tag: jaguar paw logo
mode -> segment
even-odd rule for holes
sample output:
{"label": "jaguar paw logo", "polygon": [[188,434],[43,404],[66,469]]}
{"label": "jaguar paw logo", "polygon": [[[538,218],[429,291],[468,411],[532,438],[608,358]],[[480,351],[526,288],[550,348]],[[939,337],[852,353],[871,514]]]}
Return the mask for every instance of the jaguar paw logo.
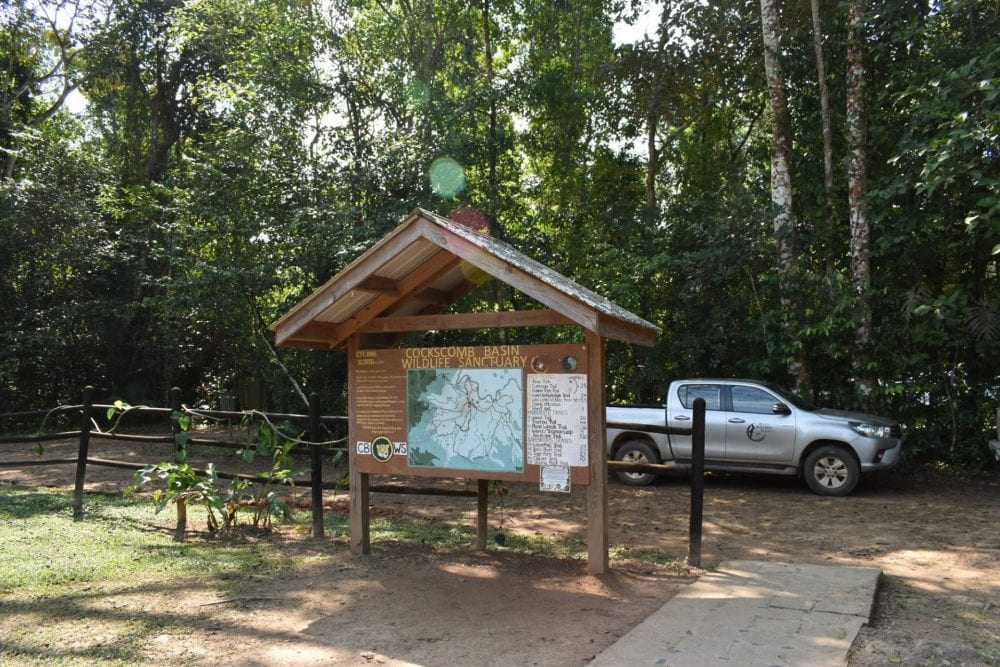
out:
{"label": "jaguar paw logo", "polygon": [[371,454],[374,459],[379,462],[384,463],[388,462],[392,457],[395,451],[394,443],[387,437],[380,436],[373,439],[371,443]]}

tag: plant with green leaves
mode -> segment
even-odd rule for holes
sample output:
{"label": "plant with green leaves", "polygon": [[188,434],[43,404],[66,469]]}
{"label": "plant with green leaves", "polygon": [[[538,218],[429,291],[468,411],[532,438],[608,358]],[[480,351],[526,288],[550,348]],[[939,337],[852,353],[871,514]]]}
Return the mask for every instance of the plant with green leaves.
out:
{"label": "plant with green leaves", "polygon": [[284,520],[291,520],[292,516],[291,510],[287,503],[279,497],[274,487],[281,484],[294,484],[294,476],[300,472],[295,469],[292,453],[301,436],[289,422],[283,422],[277,426],[265,422],[258,428],[255,446],[242,448],[238,453],[247,463],[251,463],[258,455],[269,456],[271,460],[271,465],[269,470],[257,476],[259,481],[255,489],[249,482],[241,486],[241,492],[251,488],[250,495],[239,502],[239,507],[250,507],[253,513],[252,526],[269,529],[273,524],[273,518],[277,516]]}
{"label": "plant with green leaves", "polygon": [[218,485],[218,479],[214,464],[209,464],[204,477],[187,462],[173,463],[162,462],[144,467],[136,473],[134,484],[127,489],[126,493],[132,493],[139,487],[154,483],[162,484],[162,488],[155,489],[151,495],[158,514],[172,501],[177,507],[177,525],[175,531],[175,539],[182,542],[186,536],[187,515],[186,510],[188,503],[201,504],[206,510],[208,530],[214,532],[220,529],[219,517],[223,518],[225,528],[229,526],[233,515],[230,511]]}
{"label": "plant with green leaves", "polygon": [[179,464],[186,462],[187,456],[188,432],[192,425],[192,419],[191,415],[183,411],[174,410],[171,414],[171,419],[174,425],[173,432],[175,451],[175,461]]}
{"label": "plant with green leaves", "polygon": [[[190,415],[174,410],[171,414],[174,429],[175,463],[163,462],[149,465],[136,472],[134,484],[126,489],[127,494],[157,478],[163,483],[163,488],[153,491],[153,500],[157,507],[157,514],[173,501],[177,509],[176,540],[182,541],[186,538],[187,516],[187,506],[190,501],[206,507],[208,530],[213,533],[220,527],[216,512],[223,512],[224,503],[219,492],[214,464],[210,464],[205,478],[187,463],[187,433],[192,424]],[[122,417],[133,408],[119,399],[106,411],[109,420],[116,417],[112,428],[116,428]]]}
{"label": "plant with green leaves", "polygon": [[[185,540],[187,517],[186,507],[192,503],[205,507],[208,532],[224,531],[238,526],[240,511],[251,512],[251,526],[270,530],[276,517],[284,521],[293,520],[291,509],[278,493],[275,486],[294,483],[294,476],[302,472],[295,469],[292,454],[301,434],[296,434],[292,425],[287,422],[274,426],[267,422],[260,425],[255,443],[237,451],[237,455],[250,464],[260,455],[270,457],[270,468],[253,479],[242,477],[234,479],[228,489],[221,488],[214,462],[209,463],[205,472],[201,473],[187,462],[188,432],[192,425],[192,414],[184,411],[174,411],[171,416],[175,426],[175,461],[149,465],[136,472],[134,484],[126,490],[131,493],[142,487],[157,485],[151,496],[159,513],[171,502],[177,505],[177,526],[175,534],[177,540]],[[124,405],[117,405],[109,410],[109,417],[116,410],[124,410]]]}

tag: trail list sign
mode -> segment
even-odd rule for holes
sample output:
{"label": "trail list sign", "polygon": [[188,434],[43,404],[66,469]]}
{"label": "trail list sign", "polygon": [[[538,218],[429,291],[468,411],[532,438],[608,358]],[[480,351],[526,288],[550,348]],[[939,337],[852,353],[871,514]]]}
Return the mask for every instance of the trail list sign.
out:
{"label": "trail list sign", "polygon": [[587,440],[587,392],[586,377],[578,374],[534,374],[527,377],[527,413],[529,417],[526,440],[529,463],[540,466],[540,485],[543,490],[562,492],[570,492],[571,467],[586,467],[588,463]]}
{"label": "trail list sign", "polygon": [[355,464],[359,472],[374,473],[539,481],[543,489],[568,492],[571,482],[587,483],[587,358],[585,345],[503,345],[394,349],[358,349],[352,362],[355,366]]}

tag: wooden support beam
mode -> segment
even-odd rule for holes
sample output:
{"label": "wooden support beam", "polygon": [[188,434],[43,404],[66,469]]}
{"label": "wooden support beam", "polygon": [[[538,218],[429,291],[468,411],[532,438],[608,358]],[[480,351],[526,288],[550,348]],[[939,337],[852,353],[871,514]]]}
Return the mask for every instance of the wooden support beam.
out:
{"label": "wooden support beam", "polygon": [[493,277],[473,265],[463,261],[459,266],[465,279],[449,292],[449,302],[446,304],[429,304],[428,307],[422,309],[418,314],[436,314],[444,312],[450,306],[459,301],[479,286],[483,284]]}
{"label": "wooden support beam", "polygon": [[382,266],[392,258],[410,248],[422,235],[414,225],[400,227],[398,232],[391,235],[372,248],[338,275],[316,290],[307,298],[272,325],[276,345],[283,346],[286,340],[292,337],[306,324],[315,319],[325,310],[349,292],[359,287],[372,272],[372,267]]}
{"label": "wooden support beam", "polygon": [[[419,315],[435,315],[443,313],[452,305],[458,302],[477,287],[489,280],[490,276],[478,268],[463,261],[458,263],[452,271],[460,271],[463,278],[456,287],[450,290],[447,301],[435,303],[427,303],[415,313],[410,309],[404,314],[408,316]],[[404,332],[365,337],[366,342],[371,341],[373,345],[378,345],[377,341],[381,340],[388,347],[397,346],[406,334],[412,331],[431,330],[418,328],[419,329],[409,329]],[[405,309],[408,304],[401,301],[385,311],[381,317],[395,317]]]}
{"label": "wooden support beam", "polygon": [[607,488],[608,480],[606,460],[605,365],[605,340],[597,334],[587,331],[586,336],[588,363],[588,448],[589,482],[587,489],[587,518],[588,574],[604,574],[608,568],[608,505]]}
{"label": "wooden support beam", "polygon": [[598,331],[598,316],[596,312],[576,298],[567,294],[553,286],[485,250],[481,247],[461,237],[447,233],[430,221],[418,220],[416,226],[426,238],[488,274],[497,278],[547,307],[566,315],[588,331]]}
{"label": "wooden support beam", "polygon": [[404,298],[425,289],[440,276],[456,266],[462,260],[444,251],[439,251],[407,276],[404,280],[400,281],[400,293],[399,297],[380,295],[350,318],[337,326],[330,341],[331,347],[335,347],[345,340],[357,333],[370,322],[399,299]]}
{"label": "wooden support beam", "polygon": [[348,441],[349,463],[349,517],[350,527],[349,546],[351,553],[358,555],[366,555],[370,553],[370,505],[369,474],[358,472],[356,463],[357,451],[356,437],[357,389],[356,365],[354,359],[359,349],[358,336],[352,336],[347,340],[348,366],[348,422],[349,426]]}
{"label": "wooden support beam", "polygon": [[599,315],[597,333],[603,337],[626,341],[647,347],[655,346],[657,335],[657,331],[635,324],[610,318],[604,315]]}
{"label": "wooden support beam", "polygon": [[400,292],[400,285],[398,281],[374,275],[369,275],[360,283],[356,289],[363,291],[379,294],[384,294],[392,296],[399,296]]}

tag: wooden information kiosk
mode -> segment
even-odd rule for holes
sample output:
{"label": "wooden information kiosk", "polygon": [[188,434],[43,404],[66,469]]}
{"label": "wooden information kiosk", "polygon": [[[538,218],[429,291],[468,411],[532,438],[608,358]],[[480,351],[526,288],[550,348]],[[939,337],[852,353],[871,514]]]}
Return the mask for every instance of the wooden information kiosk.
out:
{"label": "wooden information kiosk", "polygon": [[[588,487],[588,571],[595,574],[606,572],[608,562],[607,477],[605,438],[605,338],[652,346],[659,330],[651,324],[472,227],[417,209],[387,236],[272,325],[278,346],[347,350],[348,359],[351,549],[357,553],[369,553],[369,479],[371,475],[405,475],[477,479],[480,493],[480,547],[485,548],[485,497],[487,480],[527,481],[553,492],[569,492],[574,486]],[[446,330],[563,326],[583,327],[584,344],[464,346],[397,348],[401,334]],[[538,302],[542,309],[509,312],[447,313],[442,312],[489,278],[497,278]]]}

